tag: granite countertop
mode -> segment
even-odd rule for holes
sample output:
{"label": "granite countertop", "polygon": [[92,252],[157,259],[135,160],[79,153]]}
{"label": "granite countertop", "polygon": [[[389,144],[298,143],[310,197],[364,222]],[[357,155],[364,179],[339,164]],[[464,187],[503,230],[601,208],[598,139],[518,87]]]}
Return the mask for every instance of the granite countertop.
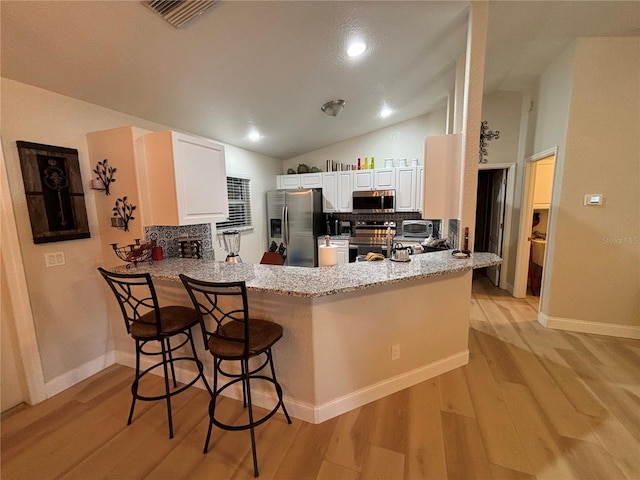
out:
{"label": "granite countertop", "polygon": [[201,259],[189,259],[173,258],[157,261],[152,264],[142,263],[128,269],[123,265],[109,269],[118,273],[150,273],[153,279],[179,282],[180,273],[205,281],[245,281],[249,290],[301,297],[319,297],[424,278],[445,275],[449,273],[466,271],[498,264],[503,260],[493,253],[475,252],[468,259],[457,259],[451,256],[450,251],[444,251],[413,255],[410,262],[394,262],[388,259],[370,262],[357,262],[329,267],[312,268],[308,267],[294,267],[253,264],[240,264]]}

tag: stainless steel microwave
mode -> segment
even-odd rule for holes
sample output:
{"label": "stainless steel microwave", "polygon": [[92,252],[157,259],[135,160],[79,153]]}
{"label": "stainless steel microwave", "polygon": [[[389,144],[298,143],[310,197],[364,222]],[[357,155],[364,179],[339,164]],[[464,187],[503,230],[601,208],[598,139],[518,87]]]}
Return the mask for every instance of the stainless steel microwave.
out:
{"label": "stainless steel microwave", "polygon": [[353,191],[353,213],[395,213],[395,190],[375,190],[373,191]]}
{"label": "stainless steel microwave", "polygon": [[402,223],[402,235],[406,237],[413,237],[426,238],[433,234],[433,222],[430,220],[404,220]]}

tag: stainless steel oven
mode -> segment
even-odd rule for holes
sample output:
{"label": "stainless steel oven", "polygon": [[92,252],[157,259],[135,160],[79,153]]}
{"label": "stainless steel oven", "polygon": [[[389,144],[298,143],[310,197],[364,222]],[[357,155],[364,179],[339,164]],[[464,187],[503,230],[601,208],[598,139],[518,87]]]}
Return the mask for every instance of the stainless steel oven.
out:
{"label": "stainless steel oven", "polygon": [[355,228],[355,235],[350,238],[350,247],[357,249],[357,255],[364,255],[370,252],[386,254],[386,242],[387,228],[390,232],[391,238],[396,235],[396,225],[394,222],[374,221],[357,221]]}
{"label": "stainless steel oven", "polygon": [[353,213],[395,213],[395,190],[376,190],[374,191],[353,191]]}

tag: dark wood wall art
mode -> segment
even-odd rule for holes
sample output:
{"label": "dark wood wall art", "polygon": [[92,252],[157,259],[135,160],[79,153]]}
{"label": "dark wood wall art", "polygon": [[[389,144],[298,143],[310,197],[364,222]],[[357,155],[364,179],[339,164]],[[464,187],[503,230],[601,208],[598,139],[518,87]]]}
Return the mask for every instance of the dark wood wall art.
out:
{"label": "dark wood wall art", "polygon": [[19,141],[17,143],[34,243],[36,244],[86,238],[90,236],[77,150],[69,148]]}

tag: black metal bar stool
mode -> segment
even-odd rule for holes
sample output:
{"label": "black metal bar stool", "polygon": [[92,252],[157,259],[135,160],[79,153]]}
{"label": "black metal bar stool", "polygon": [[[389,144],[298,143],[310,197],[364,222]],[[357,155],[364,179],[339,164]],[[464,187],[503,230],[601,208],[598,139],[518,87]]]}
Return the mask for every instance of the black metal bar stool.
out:
{"label": "black metal bar stool", "polygon": [[[213,424],[225,430],[250,430],[254,469],[254,476],[259,476],[254,428],[267,421],[281,408],[289,425],[291,421],[284,404],[282,389],[276,378],[271,348],[282,336],[283,330],[281,326],[273,322],[249,317],[246,282],[213,283],[196,280],[183,275],[179,275],[196,309],[201,316],[204,335],[208,338],[207,344],[214,361],[213,392],[209,407],[209,426],[203,452],[207,452]],[[216,399],[223,391],[238,382],[242,383],[243,399],[243,406],[248,408],[248,422],[241,425],[232,425],[223,423],[216,418]],[[275,389],[278,400],[275,406],[260,418],[255,420],[251,396],[251,384],[252,380],[263,380],[271,383]],[[222,367],[222,362],[240,362],[240,373],[234,373]],[[231,380],[218,387],[218,375],[224,376]],[[250,359],[262,356],[257,365],[250,363]],[[262,371],[268,367],[270,371],[270,377]]]}
{"label": "black metal bar stool", "polygon": [[[171,405],[171,397],[181,393],[201,379],[210,394],[211,390],[204,376],[202,362],[198,359],[192,335],[191,328],[200,323],[200,315],[192,308],[180,306],[169,306],[159,307],[156,292],[149,274],[116,274],[99,267],[98,270],[114,293],[122,312],[127,331],[135,341],[136,361],[135,376],[131,387],[132,399],[127,425],[131,424],[133,416],[136,400],[151,401],[166,399],[169,431],[169,438],[173,438],[173,427]],[[159,395],[142,395],[138,390],[140,382],[144,376],[159,367],[163,368],[165,392]],[[179,387],[176,379],[175,366],[176,362],[196,364],[197,373],[191,381]],[[141,372],[141,355],[162,358]],[[193,353],[189,356],[182,352],[177,358],[174,353],[188,343]],[[144,348],[154,343],[159,344],[160,351]],[[179,345],[172,345],[170,341],[174,337],[179,337]],[[169,369],[171,373],[173,388],[171,388],[169,380]]]}

